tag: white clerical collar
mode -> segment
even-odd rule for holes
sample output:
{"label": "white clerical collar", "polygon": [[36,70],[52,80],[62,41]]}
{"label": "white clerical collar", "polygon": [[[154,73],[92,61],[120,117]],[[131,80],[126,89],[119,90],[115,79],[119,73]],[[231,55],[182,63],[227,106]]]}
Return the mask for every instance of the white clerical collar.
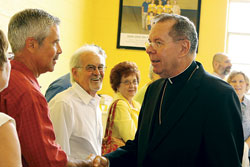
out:
{"label": "white clerical collar", "polygon": [[172,77],[167,78],[170,84],[174,84],[173,83],[172,79],[180,75],[184,72],[190,67],[193,62],[193,61],[188,65],[190,66],[187,66],[185,70],[184,70],[178,74]]}

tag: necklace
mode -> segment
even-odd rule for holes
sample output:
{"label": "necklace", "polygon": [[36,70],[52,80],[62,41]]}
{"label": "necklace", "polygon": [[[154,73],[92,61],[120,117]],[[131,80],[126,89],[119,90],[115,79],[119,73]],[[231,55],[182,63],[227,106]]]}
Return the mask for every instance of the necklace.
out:
{"label": "necklace", "polygon": [[[160,126],[162,122],[161,119],[162,108],[163,98],[165,94],[165,91],[167,87],[168,83],[168,82],[167,80],[164,86],[163,92],[161,98],[160,106],[159,111],[159,124]],[[199,66],[197,65],[190,75],[187,81],[189,81],[197,69],[199,69]]]}

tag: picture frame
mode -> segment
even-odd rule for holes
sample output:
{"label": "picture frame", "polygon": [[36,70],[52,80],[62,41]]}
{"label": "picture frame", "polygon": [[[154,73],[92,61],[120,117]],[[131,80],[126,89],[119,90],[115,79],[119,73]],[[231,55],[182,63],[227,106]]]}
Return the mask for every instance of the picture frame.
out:
{"label": "picture frame", "polygon": [[[147,7],[149,12],[144,12],[142,7],[144,2],[152,4],[154,3],[156,6],[162,4],[164,12],[171,12],[175,14],[179,14],[187,17],[195,24],[197,32],[199,35],[200,12],[201,0],[120,0],[119,13],[118,29],[117,42],[117,48],[132,49],[141,50],[145,50],[145,43],[148,39],[150,19],[151,15],[156,15],[154,10],[152,13],[153,5]],[[161,6],[157,6],[159,7],[155,9],[161,10]],[[146,15],[146,21],[145,18],[145,13]]]}

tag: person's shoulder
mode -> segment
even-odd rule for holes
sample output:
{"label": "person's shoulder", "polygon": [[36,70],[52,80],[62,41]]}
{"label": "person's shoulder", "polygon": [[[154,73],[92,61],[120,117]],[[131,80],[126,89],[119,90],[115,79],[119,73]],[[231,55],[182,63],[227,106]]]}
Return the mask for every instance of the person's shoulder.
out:
{"label": "person's shoulder", "polygon": [[14,123],[14,119],[8,115],[4,113],[1,113],[0,111],[0,126],[9,121],[10,121]]}
{"label": "person's shoulder", "polygon": [[38,82],[33,78],[33,79],[29,77],[23,73],[16,70],[12,70],[10,76],[10,78],[8,86],[1,94],[9,96],[17,96],[15,97],[21,96],[25,94],[27,94],[38,93],[38,89],[34,87],[39,86],[34,83],[34,82]]}
{"label": "person's shoulder", "polygon": [[61,92],[60,92],[54,96],[51,100],[59,102],[59,101],[67,103],[71,101],[74,101],[75,93],[76,92],[72,91],[73,88],[71,87],[67,89]]}
{"label": "person's shoulder", "polygon": [[201,87],[203,87],[209,91],[216,92],[222,92],[227,93],[225,92],[230,92],[234,91],[231,85],[226,82],[223,80],[210,74],[206,72],[204,75],[204,76],[201,81]]}
{"label": "person's shoulder", "polygon": [[140,103],[135,100],[133,100],[134,106],[136,109],[140,109],[141,105]]}
{"label": "person's shoulder", "polygon": [[52,88],[55,87],[60,87],[65,89],[71,86],[70,78],[70,74],[69,73],[59,78],[50,84],[49,88],[52,87]]}
{"label": "person's shoulder", "polygon": [[161,78],[149,84],[148,88],[153,89],[158,88],[158,87],[163,85],[166,80],[165,78]]}

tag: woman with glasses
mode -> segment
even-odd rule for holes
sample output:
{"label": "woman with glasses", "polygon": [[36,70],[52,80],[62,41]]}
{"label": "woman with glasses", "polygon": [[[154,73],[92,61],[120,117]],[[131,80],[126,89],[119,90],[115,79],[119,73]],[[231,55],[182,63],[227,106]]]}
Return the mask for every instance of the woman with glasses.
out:
{"label": "woman with glasses", "polygon": [[[0,166],[17,167],[18,167],[22,166],[21,161],[21,157],[20,146],[15,126],[15,122],[14,119],[0,111]],[[8,85],[9,78],[10,74],[10,63],[8,59],[8,58],[12,58],[7,54],[8,44],[7,40],[2,30],[0,30],[0,92],[4,90]]]}
{"label": "woman with glasses", "polygon": [[[247,164],[248,167],[249,165],[248,159],[244,157],[244,156],[248,155],[249,159],[250,154],[248,152],[249,149],[248,148],[250,148],[250,100],[245,96],[249,89],[249,79],[245,74],[245,73],[238,71],[233,71],[229,76],[227,80],[227,81],[234,89],[238,97],[241,104],[242,117],[242,121],[243,131],[245,143],[243,161],[242,166],[245,166],[244,163],[248,163]],[[247,147],[246,146],[247,143]]]}
{"label": "woman with glasses", "polygon": [[[132,62],[125,61],[118,64],[114,66],[112,70],[111,69],[110,80],[111,86],[115,93],[114,100],[112,104],[117,103],[113,113],[114,115],[113,124],[111,128],[112,133],[112,137],[120,139],[124,142],[128,140],[133,140],[136,132],[137,128],[138,117],[141,105],[133,99],[133,98],[137,92],[140,77],[140,73],[136,64]],[[112,114],[110,112],[107,119],[111,118]],[[107,123],[107,128],[110,128],[109,123]],[[105,137],[107,134],[107,129],[106,130]]]}

